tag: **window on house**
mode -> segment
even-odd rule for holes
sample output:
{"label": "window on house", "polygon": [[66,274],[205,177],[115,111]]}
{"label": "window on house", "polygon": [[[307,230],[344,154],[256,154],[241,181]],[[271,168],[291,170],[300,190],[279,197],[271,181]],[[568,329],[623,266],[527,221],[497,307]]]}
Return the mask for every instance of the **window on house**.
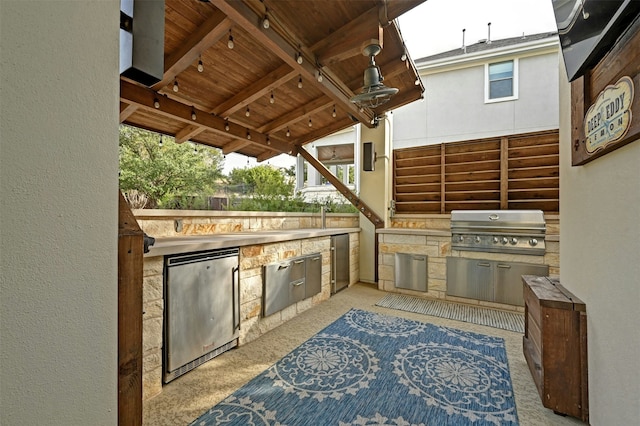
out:
{"label": "window on house", "polygon": [[509,60],[509,61],[487,64],[486,68],[487,82],[485,96],[487,102],[495,101],[508,100],[517,98],[517,61]]}

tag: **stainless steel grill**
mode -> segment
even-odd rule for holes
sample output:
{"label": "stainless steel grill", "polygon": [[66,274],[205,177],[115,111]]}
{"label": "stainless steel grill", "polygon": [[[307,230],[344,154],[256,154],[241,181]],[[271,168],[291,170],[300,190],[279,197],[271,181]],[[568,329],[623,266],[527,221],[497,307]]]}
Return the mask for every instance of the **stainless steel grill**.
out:
{"label": "stainless steel grill", "polygon": [[452,210],[451,217],[452,249],[459,250],[491,252],[536,255],[545,255],[545,243],[546,225],[543,212],[539,210]]}

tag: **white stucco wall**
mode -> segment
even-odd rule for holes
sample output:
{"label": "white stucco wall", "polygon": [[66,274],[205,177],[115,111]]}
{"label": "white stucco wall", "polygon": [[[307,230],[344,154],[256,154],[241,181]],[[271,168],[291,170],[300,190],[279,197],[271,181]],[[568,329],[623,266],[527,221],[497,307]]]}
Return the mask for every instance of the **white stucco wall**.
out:
{"label": "white stucco wall", "polygon": [[117,423],[117,293],[118,57],[119,1],[19,1],[1,0],[0,5],[0,38],[2,90],[0,119],[1,149],[1,229],[0,425],[113,425]]}
{"label": "white stucco wall", "polygon": [[562,225],[560,232],[561,283],[585,302],[587,310],[590,420],[591,425],[626,425],[637,424],[640,414],[640,369],[637,364],[640,353],[640,319],[638,312],[640,301],[640,166],[640,140],[635,141],[585,165],[576,167],[571,167],[571,118],[570,87],[562,69],[560,91],[560,112],[561,116],[560,139],[560,221]]}
{"label": "white stucco wall", "polygon": [[[371,129],[361,125],[360,146],[365,142],[373,142],[374,149],[377,155],[374,171],[361,171],[360,199],[383,220],[388,221],[388,204],[391,197],[391,179],[392,175],[391,164],[391,152],[392,148],[390,137],[393,127],[393,117],[384,117],[376,128]],[[377,237],[375,233],[375,227],[368,219],[360,214],[360,226],[362,230],[360,234],[360,281],[376,284],[375,275],[376,271],[375,264],[375,241]]]}
{"label": "white stucco wall", "polygon": [[[532,132],[558,128],[558,60],[557,53],[547,53],[539,55],[522,57],[518,59],[518,99],[509,101],[485,103],[485,70],[483,62],[460,68],[447,68],[439,72],[434,71],[422,76],[425,89],[425,101],[411,103],[394,111],[395,123],[393,137],[395,149],[457,141]],[[518,58],[514,56],[506,58],[488,59],[484,61],[489,63],[501,60]]]}

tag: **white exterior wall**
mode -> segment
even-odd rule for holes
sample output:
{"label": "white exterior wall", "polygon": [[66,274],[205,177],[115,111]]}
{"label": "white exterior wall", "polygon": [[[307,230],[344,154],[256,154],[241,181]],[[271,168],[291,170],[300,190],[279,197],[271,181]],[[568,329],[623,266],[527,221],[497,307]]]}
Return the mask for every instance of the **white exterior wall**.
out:
{"label": "white exterior wall", "polygon": [[582,166],[571,167],[571,116],[570,87],[566,80],[566,74],[563,69],[560,74],[563,79],[560,90],[561,125],[560,130],[560,224],[560,276],[562,285],[585,302],[587,315],[589,398],[590,424],[595,425],[626,425],[637,424],[640,417],[640,369],[637,364],[640,351],[640,319],[638,312],[640,297],[640,167],[640,139]]}
{"label": "white exterior wall", "polygon": [[115,425],[117,421],[117,284],[118,185],[119,1],[2,1],[0,5],[0,39],[2,87],[0,122],[1,146],[1,263],[0,286],[0,425]]}
{"label": "white exterior wall", "polygon": [[[457,141],[532,132],[558,128],[558,56],[556,52],[533,56],[519,57],[515,55],[483,60],[457,67],[449,67],[439,71],[421,72],[422,78],[425,89],[425,99],[402,107],[394,111],[395,124],[393,138],[395,149]],[[485,103],[485,63],[489,63],[518,58],[518,100]]]}

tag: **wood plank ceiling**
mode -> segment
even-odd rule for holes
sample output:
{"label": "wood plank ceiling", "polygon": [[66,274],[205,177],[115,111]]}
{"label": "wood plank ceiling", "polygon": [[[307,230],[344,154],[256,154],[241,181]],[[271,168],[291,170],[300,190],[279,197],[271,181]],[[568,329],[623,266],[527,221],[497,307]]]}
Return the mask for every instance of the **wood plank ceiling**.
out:
{"label": "wood plank ceiling", "polygon": [[[425,0],[232,0],[165,0],[164,75],[160,82],[149,87],[121,76],[120,101],[120,121],[124,123],[175,137],[178,144],[187,140],[221,149],[225,153],[237,152],[263,161],[281,153],[297,155],[299,147],[359,122],[369,127],[374,126],[377,115],[422,98],[423,86],[415,83],[418,77],[415,65],[407,53],[395,19]],[[387,86],[398,88],[399,92],[387,103],[374,109],[358,107],[348,100],[363,87],[363,73],[370,60],[361,52],[373,40],[379,40],[383,50],[375,58]],[[265,17],[269,20],[269,28],[262,25]],[[227,44],[233,37],[233,49]]]}

